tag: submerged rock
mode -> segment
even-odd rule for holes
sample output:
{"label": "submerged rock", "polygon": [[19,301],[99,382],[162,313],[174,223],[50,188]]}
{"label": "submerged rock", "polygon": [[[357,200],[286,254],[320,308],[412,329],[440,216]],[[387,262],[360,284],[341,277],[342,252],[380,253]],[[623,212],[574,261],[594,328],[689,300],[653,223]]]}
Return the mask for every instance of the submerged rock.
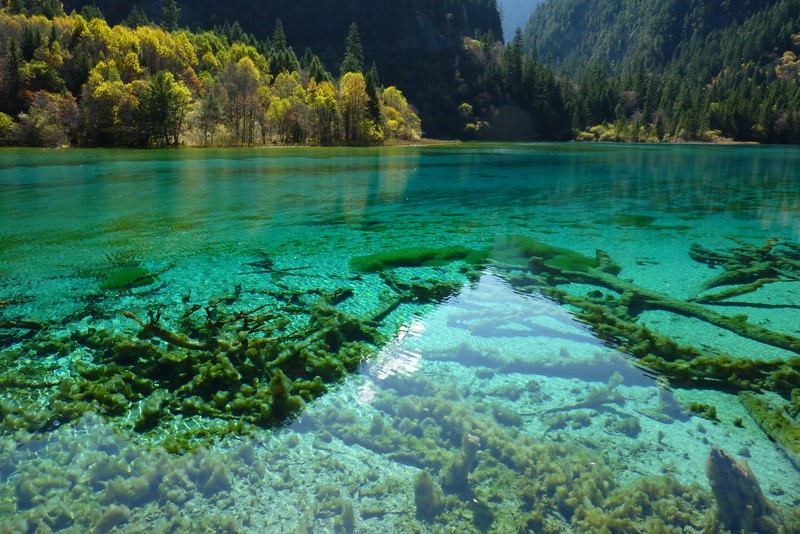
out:
{"label": "submerged rock", "polygon": [[711,487],[717,502],[717,512],[719,521],[733,533],[746,532],[776,533],[783,532],[782,520],[777,510],[766,498],[755,476],[745,460],[738,462],[729,454],[714,445],[707,459],[706,472]]}
{"label": "submerged rock", "polygon": [[152,284],[156,281],[156,276],[142,266],[128,266],[118,267],[106,273],[99,283],[99,289],[106,291],[118,291],[146,286]]}

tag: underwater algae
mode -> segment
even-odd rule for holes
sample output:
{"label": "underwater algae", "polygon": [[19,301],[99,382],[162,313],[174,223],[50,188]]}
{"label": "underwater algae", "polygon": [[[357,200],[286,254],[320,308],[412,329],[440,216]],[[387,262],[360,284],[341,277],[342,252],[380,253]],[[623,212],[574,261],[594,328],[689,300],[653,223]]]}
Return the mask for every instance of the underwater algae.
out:
{"label": "underwater algae", "polygon": [[[83,347],[93,352],[93,363],[77,368],[76,376],[65,379],[54,387],[50,409],[37,412],[26,411],[23,405],[9,401],[4,408],[4,425],[11,428],[41,429],[79,417],[85,413],[98,410],[109,415],[124,415],[138,411],[134,425],[139,432],[156,428],[162,419],[182,415],[243,421],[261,426],[280,424],[314,398],[326,392],[326,383],[339,380],[373,351],[381,336],[375,329],[330,305],[339,295],[327,295],[308,309],[300,310],[290,305],[268,310],[263,306],[250,310],[227,313],[222,310],[223,301],[230,307],[239,295],[234,292],[207,306],[187,306],[179,322],[179,331],[172,331],[161,325],[160,311],[153,312],[145,321],[127,311],[123,315],[141,328],[136,336],[89,328],[73,332],[60,342],[71,348]],[[297,329],[286,317],[293,313],[299,316],[302,311],[307,319],[306,327]],[[17,330],[16,325],[2,324]]]}
{"label": "underwater algae", "polygon": [[[228,293],[199,304],[183,298],[180,315],[165,318],[163,306],[152,308],[144,319],[126,309],[120,313],[127,329],[123,331],[88,326],[58,325],[18,318],[0,319],[0,340],[8,370],[0,380],[7,391],[0,406],[4,430],[43,431],[79,418],[88,413],[100,412],[141,433],[169,426],[163,445],[176,452],[231,433],[247,433],[247,424],[265,428],[280,427],[293,419],[303,408],[366,361],[388,340],[377,326],[403,303],[421,304],[440,301],[460,289],[460,283],[429,280],[406,282],[386,276],[382,303],[362,317],[337,308],[355,295],[347,286],[331,290],[293,292],[281,287],[266,295],[269,303],[252,306],[241,302],[252,296],[238,284]],[[36,363],[36,359],[47,354],[63,355],[83,350],[92,357],[76,361],[70,375],[58,381],[51,376],[53,370]],[[153,290],[135,282],[143,278],[154,279],[165,272],[151,273],[138,266],[128,266],[113,291]],[[177,424],[182,418],[211,420],[211,427],[194,427]],[[86,307],[96,314],[97,299],[90,299]],[[29,400],[34,398],[41,409],[27,410]],[[263,259],[257,267],[275,271]],[[98,296],[101,306],[106,296]]]}
{"label": "underwater algae", "polygon": [[439,266],[458,260],[462,260],[468,264],[479,264],[486,259],[487,252],[472,250],[462,246],[451,246],[439,248],[417,247],[384,251],[365,256],[355,257],[350,260],[350,268],[357,272],[376,272],[395,267],[406,267]]}
{"label": "underwater algae", "polygon": [[[182,316],[168,321],[157,307],[143,317],[125,311],[123,319],[134,334],[88,329],[63,334],[46,324],[11,317],[0,324],[9,345],[40,351],[89,350],[93,364],[76,366],[76,375],[54,384],[20,376],[3,379],[16,396],[6,396],[1,407],[4,431],[15,435],[55,429],[51,440],[75,466],[23,466],[33,453],[6,444],[0,454],[0,468],[6,476],[22,465],[10,495],[19,517],[5,521],[2,526],[30,532],[42,524],[53,530],[104,530],[122,526],[133,530],[155,524],[161,529],[187,531],[204,526],[178,510],[192,499],[229,504],[250,485],[268,479],[271,487],[296,487],[292,480],[292,437],[277,440],[271,447],[249,444],[250,428],[279,428],[288,420],[300,417],[320,448],[357,444],[417,473],[401,485],[368,484],[360,501],[320,483],[312,485],[314,500],[300,520],[299,529],[323,517],[342,531],[358,530],[370,519],[388,520],[398,532],[442,523],[469,532],[550,532],[680,532],[690,529],[721,533],[759,520],[764,532],[797,532],[796,511],[777,512],[768,504],[744,517],[715,513],[714,502],[748,514],[745,497],[725,497],[696,485],[683,485],[672,476],[645,477],[630,485],[615,482],[609,457],[577,444],[536,440],[517,431],[521,421],[481,403],[467,400],[447,386],[418,376],[395,388],[390,379],[374,401],[374,418],[360,421],[350,412],[335,409],[309,410],[311,404],[389,341],[376,326],[402,303],[439,302],[459,289],[455,283],[432,279],[408,282],[392,275],[392,268],[418,266],[383,262],[376,275],[391,299],[362,317],[338,309],[353,293],[345,287],[300,300],[276,293],[265,307],[236,307],[247,290],[239,287],[209,303],[186,302]],[[456,259],[468,279],[478,267],[494,270],[519,292],[542,295],[577,310],[578,315],[596,334],[636,357],[642,365],[657,370],[672,387],[702,387],[760,395],[770,391],[786,401],[788,414],[798,414],[797,359],[763,362],[684,346],[637,323],[637,317],[651,306],[706,319],[701,302],[681,302],[616,278],[620,267],[600,251],[595,258],[519,236],[497,245],[501,252],[477,266],[466,260],[470,250],[457,249]],[[168,452],[155,459],[108,431],[97,445],[81,448],[66,437],[71,428],[78,429],[98,413],[133,432],[168,435],[162,443]],[[620,377],[612,377],[608,384],[553,412],[552,429],[588,418],[587,411],[615,404]],[[208,526],[221,531],[246,529],[242,516],[217,517]],[[239,435],[245,442],[220,455],[206,452],[205,445]],[[49,401],[37,412],[26,410],[22,398],[38,388]],[[795,339],[760,327],[756,337],[793,348]],[[384,502],[390,493],[403,493],[409,515],[401,516]],[[709,315],[744,337],[753,337],[746,320],[726,321]],[[584,297],[567,292],[574,282],[593,285],[611,293],[590,292]],[[614,431],[636,436],[635,424],[623,422]],[[389,250],[384,258],[406,256]],[[82,488],[91,488],[96,496],[88,498]]]}

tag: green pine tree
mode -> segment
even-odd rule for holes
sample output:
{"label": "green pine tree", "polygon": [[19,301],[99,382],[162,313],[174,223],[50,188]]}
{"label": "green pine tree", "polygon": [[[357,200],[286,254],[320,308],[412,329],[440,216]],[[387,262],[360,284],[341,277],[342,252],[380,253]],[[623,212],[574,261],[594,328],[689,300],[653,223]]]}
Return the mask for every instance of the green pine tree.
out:
{"label": "green pine tree", "polygon": [[355,72],[359,73],[363,72],[364,58],[363,50],[357,25],[354,21],[350,27],[346,42],[346,48],[344,60],[341,66],[341,74],[343,75],[349,72]]}
{"label": "green pine tree", "polygon": [[42,14],[47,18],[52,20],[55,16],[62,16],[65,14],[64,11],[63,6],[60,0],[45,0],[42,5]]}
{"label": "green pine tree", "polygon": [[374,61],[371,68],[367,73],[365,77],[366,91],[369,98],[367,113],[368,117],[376,123],[380,123],[380,103],[378,97],[378,88],[380,84],[377,68]]}
{"label": "green pine tree", "polygon": [[14,14],[27,14],[28,10],[25,0],[8,0],[7,5],[7,9],[9,13]]}
{"label": "green pine tree", "polygon": [[162,27],[169,32],[178,30],[178,23],[180,16],[180,10],[177,4],[177,0],[162,0]]}
{"label": "green pine tree", "polygon": [[133,5],[129,14],[123,22],[123,24],[131,28],[136,28],[142,26],[146,26],[149,22],[148,18],[144,11],[139,8],[135,5]]}
{"label": "green pine tree", "polygon": [[283,72],[292,72],[300,69],[300,64],[293,50],[288,46],[286,37],[281,20],[276,18],[275,30],[273,34],[269,56],[272,71],[276,74]]}

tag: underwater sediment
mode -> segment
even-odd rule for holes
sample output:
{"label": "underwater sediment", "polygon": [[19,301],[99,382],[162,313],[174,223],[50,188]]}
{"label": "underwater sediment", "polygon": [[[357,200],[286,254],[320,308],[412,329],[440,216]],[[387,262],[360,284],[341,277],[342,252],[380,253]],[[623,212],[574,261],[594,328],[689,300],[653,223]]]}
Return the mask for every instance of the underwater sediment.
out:
{"label": "underwater sediment", "polygon": [[[498,242],[491,251],[459,247],[404,249],[352,259],[353,270],[381,280],[380,301],[360,315],[346,308],[355,290],[347,285],[292,292],[288,287],[255,293],[237,284],[229,293],[201,302],[187,296],[171,309],[160,305],[140,311],[117,310],[122,329],[94,328],[83,320],[58,324],[14,315],[24,297],[4,301],[2,327],[3,364],[12,371],[2,377],[3,446],[0,473],[7,482],[3,528],[20,531],[141,529],[237,531],[291,525],[301,530],[323,525],[346,532],[382,528],[404,531],[446,525],[472,532],[524,532],[735,531],[797,532],[798,510],[779,508],[768,501],[751,471],[709,444],[709,487],[681,483],[673,474],[641,477],[629,485],[616,480],[617,459],[587,444],[562,438],[562,429],[598,426],[624,440],[638,439],[643,413],[623,412],[622,374],[609,375],[607,382],[574,395],[572,401],[535,414],[547,426],[545,440],[523,432],[529,415],[422,376],[388,375],[366,403],[346,407],[324,404],[344,391],[343,379],[365,368],[394,342],[381,323],[404,305],[416,309],[448,300],[488,270],[519,294],[540,296],[574,311],[574,317],[641,366],[659,375],[663,391],[687,388],[736,393],[759,427],[795,458],[799,389],[797,357],[765,361],[682,344],[639,323],[639,317],[653,308],[687,316],[796,354],[798,339],[712,310],[715,303],[797,275],[797,249],[791,242],[771,241],[759,248],[740,243],[730,251],[692,251],[693,257],[725,268],[706,288],[727,287],[725,295],[684,301],[642,288],[618,276],[625,271],[602,251],[593,258],[522,236]],[[475,374],[491,380],[495,373],[554,374],[559,363],[510,360],[495,353],[460,347],[431,356],[431,361],[456,361],[476,367]],[[119,292],[142,296],[156,294],[167,270],[128,270],[119,285],[99,287],[98,298],[87,303],[95,312]],[[646,415],[669,422],[696,413],[713,423],[721,422],[713,404],[669,405],[671,397],[660,397],[660,413]],[[288,496],[305,495],[302,518],[248,512],[258,493],[258,507],[282,506]],[[510,400],[546,401],[536,379],[497,394]],[[79,352],[81,356],[63,379],[38,364],[45,359]],[[458,276],[445,280],[396,272],[455,267]],[[199,519],[204,510],[229,509],[209,524]],[[325,456],[317,466],[303,465],[300,452]],[[358,447],[368,468],[352,464],[353,447]],[[755,273],[748,259],[753,255],[760,265]],[[744,516],[731,515],[729,510],[742,508]],[[275,269],[262,260],[257,267]]]}

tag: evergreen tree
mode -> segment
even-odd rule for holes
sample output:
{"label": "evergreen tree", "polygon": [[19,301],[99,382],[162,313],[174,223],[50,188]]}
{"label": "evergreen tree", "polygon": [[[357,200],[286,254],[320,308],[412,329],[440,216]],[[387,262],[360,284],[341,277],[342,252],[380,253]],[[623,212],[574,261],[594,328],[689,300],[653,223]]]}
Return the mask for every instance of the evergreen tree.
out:
{"label": "evergreen tree", "polygon": [[340,70],[342,75],[350,72],[363,73],[364,55],[357,24],[353,22],[350,27],[346,41],[346,47],[344,59]]}
{"label": "evergreen tree", "polygon": [[517,28],[514,38],[505,49],[503,53],[503,74],[505,87],[509,95],[516,98],[520,95],[522,80],[523,47],[521,30]]}
{"label": "evergreen tree", "polygon": [[306,47],[305,51],[303,55],[299,60],[301,69],[308,71],[313,61],[314,54],[310,47]]}
{"label": "evergreen tree", "polygon": [[60,0],[44,0],[42,7],[42,14],[47,18],[52,20],[55,16],[62,16],[65,14],[64,11],[63,6]]}
{"label": "evergreen tree", "polygon": [[8,12],[11,14],[27,14],[28,12],[27,6],[25,0],[8,0],[7,5]]}
{"label": "evergreen tree", "polygon": [[177,0],[162,0],[162,27],[166,30],[171,32],[177,30],[180,16],[180,10],[177,4]]}
{"label": "evergreen tree", "polygon": [[318,56],[314,55],[308,68],[308,71],[311,78],[318,82],[327,81],[332,81],[333,78],[330,72],[328,72],[324,65]]}
{"label": "evergreen tree", "polygon": [[26,25],[23,31],[22,37],[21,48],[22,58],[24,61],[28,61],[32,60],[36,51],[42,45],[42,36],[38,28],[31,25]]}
{"label": "evergreen tree", "polygon": [[369,98],[367,110],[367,116],[377,124],[380,122],[380,103],[378,95],[378,90],[380,83],[376,64],[373,62],[371,69],[367,73],[365,77],[366,91]]}
{"label": "evergreen tree", "polygon": [[139,8],[134,4],[131,9],[130,13],[122,23],[131,28],[137,28],[143,26],[147,26],[149,22],[148,18],[145,12]]}
{"label": "evergreen tree", "polygon": [[288,46],[282,23],[280,19],[276,19],[275,29],[273,35],[269,54],[271,69],[276,74],[283,72],[293,72],[299,70],[300,66],[299,62],[292,49]]}
{"label": "evergreen tree", "polygon": [[87,21],[95,18],[104,20],[105,18],[103,14],[93,0],[90,4],[87,4],[82,7],[80,11],[81,16]]}
{"label": "evergreen tree", "polygon": [[0,99],[0,112],[5,112],[15,117],[22,110],[22,103],[20,97],[23,88],[20,69],[21,69],[23,58],[17,43],[12,37],[6,46],[5,80],[2,86],[5,94],[4,98]]}
{"label": "evergreen tree", "polygon": [[272,48],[273,52],[284,52],[287,48],[287,42],[282,22],[280,18],[278,18],[275,23],[275,27],[272,38]]}
{"label": "evergreen tree", "polygon": [[156,144],[177,146],[179,142],[179,135],[191,100],[189,91],[182,82],[176,82],[172,73],[165,71],[159,71],[151,80],[141,96],[141,105],[140,110],[143,122],[146,126],[150,136]]}

